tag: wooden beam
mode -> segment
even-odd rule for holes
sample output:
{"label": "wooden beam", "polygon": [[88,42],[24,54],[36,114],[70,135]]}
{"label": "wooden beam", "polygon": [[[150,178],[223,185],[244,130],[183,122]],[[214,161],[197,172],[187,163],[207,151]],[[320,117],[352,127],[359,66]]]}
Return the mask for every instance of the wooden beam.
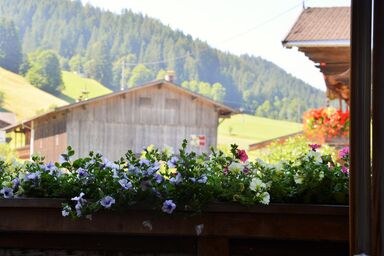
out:
{"label": "wooden beam", "polygon": [[338,63],[342,62],[346,63],[350,62],[350,57],[347,55],[339,53],[337,54],[330,53],[324,52],[326,53],[305,53],[306,56],[313,61],[317,63],[323,62],[330,63]]}
{"label": "wooden beam", "polygon": [[383,102],[384,98],[384,75],[382,68],[384,65],[384,34],[381,26],[384,24],[384,1],[374,1],[374,12],[373,35],[373,74],[372,78],[373,104],[373,111],[372,122],[373,126],[372,155],[373,199],[372,223],[373,231],[372,235],[373,241],[372,255],[383,255],[384,251],[384,169],[384,159],[382,155],[384,151],[384,106]]}
{"label": "wooden beam", "polygon": [[309,58],[313,61],[317,63],[325,62],[330,63],[341,63],[339,62],[349,63],[351,58],[350,53],[350,48],[348,47],[300,47],[299,50],[304,53]]}
{"label": "wooden beam", "polygon": [[316,67],[320,69],[321,72],[325,75],[334,75],[342,73],[350,69],[350,63],[327,63],[327,64],[322,66],[320,65],[316,65]]}
{"label": "wooden beam", "polygon": [[371,196],[370,148],[371,96],[371,40],[372,0],[352,0],[351,5],[352,20],[351,23],[351,82],[351,126],[350,143],[351,147],[350,154],[351,158],[350,181],[350,255],[364,254],[371,255]]}

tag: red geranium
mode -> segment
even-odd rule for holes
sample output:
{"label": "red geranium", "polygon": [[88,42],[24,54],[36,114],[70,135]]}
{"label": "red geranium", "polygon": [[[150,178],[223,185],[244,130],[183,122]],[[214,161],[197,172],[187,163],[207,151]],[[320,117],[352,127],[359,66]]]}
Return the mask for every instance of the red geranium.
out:
{"label": "red geranium", "polygon": [[338,137],[348,137],[349,133],[349,124],[350,126],[349,111],[343,112],[330,107],[328,108],[312,109],[304,113],[303,119],[304,121],[304,132],[310,139],[318,141],[323,142],[327,139]]}

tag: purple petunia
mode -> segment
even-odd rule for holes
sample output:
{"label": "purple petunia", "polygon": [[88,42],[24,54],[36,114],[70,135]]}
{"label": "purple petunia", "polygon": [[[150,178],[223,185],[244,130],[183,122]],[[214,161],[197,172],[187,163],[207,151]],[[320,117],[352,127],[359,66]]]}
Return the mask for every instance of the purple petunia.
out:
{"label": "purple petunia", "polygon": [[84,169],[80,167],[80,168],[77,169],[78,178],[86,177],[89,176],[89,173]]}
{"label": "purple petunia", "polygon": [[104,156],[103,161],[101,168],[103,169],[106,168],[115,169],[119,169],[119,165],[116,164],[105,157]]}
{"label": "purple petunia", "polygon": [[62,164],[66,162],[67,162],[67,158],[62,155],[60,155],[59,158],[58,162],[60,163],[58,164]]}
{"label": "purple petunia", "polygon": [[82,210],[82,206],[86,203],[86,200],[83,198],[85,194],[82,191],[79,195],[79,196],[71,198],[72,201],[76,201],[77,202],[75,206],[76,213],[78,217],[80,217],[82,213],[81,208]]}
{"label": "purple petunia", "polygon": [[79,202],[77,202],[75,206],[76,214],[79,218],[82,214],[82,210],[81,212],[82,206],[83,205]]}
{"label": "purple petunia", "polygon": [[62,173],[54,164],[53,162],[49,162],[49,163],[44,166],[43,165],[44,172],[48,173],[53,176],[57,176],[57,177],[61,175]]}
{"label": "purple petunia", "polygon": [[180,160],[175,156],[173,156],[168,162],[167,160],[167,164],[169,168],[175,168],[178,160]]}
{"label": "purple petunia", "polygon": [[118,181],[121,186],[124,190],[128,190],[132,188],[132,183],[126,179],[121,179]]}
{"label": "purple petunia", "polygon": [[27,174],[24,178],[25,181],[34,180],[38,179],[39,177],[40,179],[40,172],[38,171],[36,172]]}
{"label": "purple petunia", "polygon": [[53,162],[50,162],[44,166],[44,171],[46,172],[50,172],[53,170],[51,169],[56,169],[56,167]]}
{"label": "purple petunia", "polygon": [[204,173],[197,181],[197,183],[201,183],[205,184],[207,181],[207,177]]}
{"label": "purple petunia", "polygon": [[342,166],[341,170],[344,174],[348,174],[349,176],[349,169],[347,167],[343,166]]}
{"label": "purple petunia", "polygon": [[149,160],[145,158],[141,158],[139,162],[140,165],[144,165],[149,166],[150,165],[150,161]]}
{"label": "purple petunia", "polygon": [[172,184],[177,185],[182,182],[183,179],[180,173],[177,173],[176,177],[173,177],[169,179],[169,182]]}
{"label": "purple petunia", "polygon": [[111,169],[113,170],[113,174],[112,177],[115,178],[119,178],[119,173],[117,169]]}
{"label": "purple petunia", "polygon": [[20,182],[19,178],[16,178],[12,180],[13,186],[12,187],[13,189],[17,189],[20,184]]}
{"label": "purple petunia", "polygon": [[164,181],[164,177],[163,176],[159,174],[155,174],[154,177],[155,182],[159,184]]}
{"label": "purple petunia", "polygon": [[175,210],[176,206],[176,204],[171,200],[165,200],[162,207],[162,211],[166,213],[170,214]]}
{"label": "purple petunia", "polygon": [[4,187],[0,190],[0,193],[2,193],[4,198],[12,198],[13,196],[13,190],[12,188]]}
{"label": "purple petunia", "polygon": [[136,167],[133,165],[129,165],[128,168],[128,172],[129,174],[138,175],[136,174],[140,173],[140,169]]}
{"label": "purple petunia", "polygon": [[105,196],[102,200],[101,198],[100,204],[105,208],[110,208],[114,203],[115,205],[115,199],[113,197],[109,196]]}

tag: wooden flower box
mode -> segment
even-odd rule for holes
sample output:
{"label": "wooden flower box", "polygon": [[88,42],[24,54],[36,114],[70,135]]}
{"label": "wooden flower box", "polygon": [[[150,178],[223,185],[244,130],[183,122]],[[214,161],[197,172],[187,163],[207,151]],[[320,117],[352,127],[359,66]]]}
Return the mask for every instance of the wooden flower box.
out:
{"label": "wooden flower box", "polygon": [[[147,255],[264,255],[348,255],[348,206],[274,204],[267,206],[245,207],[227,204],[216,204],[209,207],[201,214],[195,215],[191,212],[179,212],[173,215],[166,215],[160,211],[138,206],[130,208],[123,212],[106,211],[95,214],[91,220],[85,219],[73,220],[61,216],[61,200],[53,199],[5,199],[0,201],[0,249],[9,254],[14,250],[35,253],[37,249],[42,255],[50,255],[57,250],[59,255],[74,255],[69,253],[75,251],[80,255],[88,255],[89,251],[94,255],[141,255],[140,253]],[[44,254],[48,249],[50,254]]]}

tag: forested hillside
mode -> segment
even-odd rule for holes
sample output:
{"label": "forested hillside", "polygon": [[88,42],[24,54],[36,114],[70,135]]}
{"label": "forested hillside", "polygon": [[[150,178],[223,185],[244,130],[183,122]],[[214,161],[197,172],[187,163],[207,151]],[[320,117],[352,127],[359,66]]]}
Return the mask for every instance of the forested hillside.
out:
{"label": "forested hillside", "polygon": [[[61,69],[83,73],[114,90],[119,90],[123,76],[124,87],[131,87],[146,81],[161,77],[165,70],[175,70],[178,84],[188,81],[183,85],[202,84],[209,90],[211,95],[229,105],[263,116],[281,119],[298,120],[304,110],[311,107],[317,107],[324,102],[324,93],[290,75],[274,64],[261,58],[246,55],[238,56],[211,48],[208,44],[162,24],[157,20],[124,9],[119,15],[88,5],[83,6],[80,1],[58,0],[0,0],[0,16],[15,24],[24,56],[24,68],[27,60],[26,54],[40,50],[52,50],[59,54]],[[206,82],[213,86],[208,88]]]}

